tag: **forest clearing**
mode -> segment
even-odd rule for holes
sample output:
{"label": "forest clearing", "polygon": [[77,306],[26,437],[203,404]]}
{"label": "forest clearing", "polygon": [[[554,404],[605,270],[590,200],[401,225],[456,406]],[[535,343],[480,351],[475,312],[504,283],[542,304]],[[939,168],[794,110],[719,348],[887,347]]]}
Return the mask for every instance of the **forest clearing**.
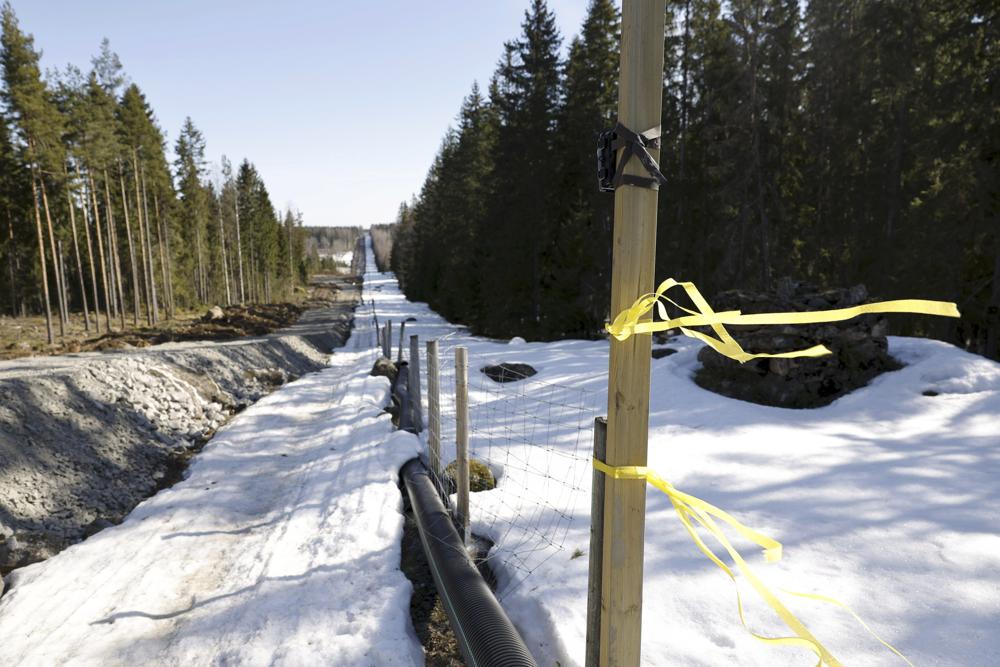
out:
{"label": "forest clearing", "polygon": [[5,1],[0,9],[0,665],[396,665],[536,667],[943,665],[956,667],[1000,665],[1000,142],[1000,10],[987,1],[834,4],[791,0],[524,0],[520,3],[296,3],[277,12],[261,3],[82,8],[69,0]]}

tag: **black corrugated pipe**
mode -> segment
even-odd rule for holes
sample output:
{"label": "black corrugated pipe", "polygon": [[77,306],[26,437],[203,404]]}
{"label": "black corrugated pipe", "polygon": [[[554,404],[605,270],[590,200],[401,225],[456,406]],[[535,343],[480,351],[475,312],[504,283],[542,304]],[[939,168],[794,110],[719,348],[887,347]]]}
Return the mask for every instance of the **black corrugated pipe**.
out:
{"label": "black corrugated pipe", "polygon": [[403,466],[402,474],[427,559],[437,588],[465,661],[472,667],[537,667],[535,660],[471,559],[444,505],[429,471],[419,459],[412,459]]}

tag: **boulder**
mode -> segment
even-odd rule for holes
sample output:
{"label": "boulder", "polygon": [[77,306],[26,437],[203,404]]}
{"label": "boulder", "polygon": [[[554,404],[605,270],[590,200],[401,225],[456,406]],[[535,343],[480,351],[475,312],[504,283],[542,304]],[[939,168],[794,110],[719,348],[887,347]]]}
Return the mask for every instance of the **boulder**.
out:
{"label": "boulder", "polygon": [[[849,321],[808,325],[732,326],[726,328],[746,351],[752,353],[775,353],[803,349],[822,343],[832,351],[831,355],[816,358],[758,359],[741,364],[705,347],[697,355],[703,367],[696,372],[695,381],[704,388],[729,397],[765,405],[789,408],[812,408],[826,405],[858,388],[865,386],[877,375],[902,366],[888,354],[887,320],[881,315],[866,315]],[[812,311],[849,307],[870,301],[864,284],[847,288],[821,290],[810,284],[783,279],[772,293],[757,293],[735,290],[722,293],[710,301],[715,311],[740,310],[745,313]]]}
{"label": "boulder", "polygon": [[510,363],[504,362],[498,365],[490,365],[482,367],[479,371],[485,374],[492,380],[499,383],[504,383],[518,381],[536,375],[537,371],[528,364],[520,363]]}
{"label": "boulder", "polygon": [[216,321],[221,320],[225,318],[225,314],[222,308],[216,305],[210,308],[205,315],[203,319],[206,321]]}

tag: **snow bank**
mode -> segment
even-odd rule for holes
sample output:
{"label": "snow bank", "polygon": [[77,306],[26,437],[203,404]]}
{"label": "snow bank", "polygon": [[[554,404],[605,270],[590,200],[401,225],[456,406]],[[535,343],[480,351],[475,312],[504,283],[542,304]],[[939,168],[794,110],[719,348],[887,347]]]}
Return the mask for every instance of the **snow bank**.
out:
{"label": "snow bank", "polygon": [[0,601],[0,665],[189,665],[193,664],[276,665],[417,665],[423,659],[409,619],[410,583],[399,570],[403,521],[396,471],[420,449],[416,436],[393,431],[389,415],[382,410],[388,398],[388,379],[368,376],[373,356],[367,341],[375,339],[362,322],[346,349],[336,351],[327,369],[303,377],[256,403],[223,427],[192,464],[184,481],[140,504],[121,525],[106,530],[44,562],[13,571],[8,580],[12,588]]}
{"label": "snow bank", "polygon": [[[801,412],[749,404],[706,392],[692,381],[699,344],[685,339],[670,341],[679,353],[653,361],[649,464],[677,487],[717,505],[783,543],[785,558],[780,564],[765,564],[754,545],[735,542],[770,587],[833,595],[851,606],[881,635],[919,665],[1000,665],[1000,440],[1000,365],[937,341],[891,337],[890,352],[907,366],[823,408]],[[406,302],[390,273],[370,277],[379,318],[408,321],[406,333],[442,338],[445,464],[453,458],[450,356],[454,344],[469,346],[472,448],[503,474],[496,490],[472,495],[473,530],[497,541],[490,559],[500,581],[501,601],[542,664],[583,664],[590,491],[590,426],[594,416],[606,413],[607,342],[509,343],[472,337],[461,327],[449,324],[423,304]],[[648,489],[643,641],[643,665],[812,665],[816,661],[807,650],[767,647],[751,638],[739,624],[733,585],[691,542],[664,495]],[[871,638],[845,611],[831,605],[784,596],[784,601],[845,665],[887,665],[899,660]],[[529,363],[540,372],[532,379],[500,386],[483,379],[477,368],[505,361]],[[788,635],[771,611],[744,586],[750,628],[766,634]]]}

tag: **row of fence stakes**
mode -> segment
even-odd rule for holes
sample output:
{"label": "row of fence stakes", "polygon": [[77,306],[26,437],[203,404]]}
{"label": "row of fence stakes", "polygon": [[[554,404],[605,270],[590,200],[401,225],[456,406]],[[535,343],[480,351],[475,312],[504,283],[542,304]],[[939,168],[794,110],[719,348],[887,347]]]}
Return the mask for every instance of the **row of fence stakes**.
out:
{"label": "row of fence stakes", "polygon": [[[428,457],[429,468],[438,480],[444,479],[445,471],[441,459],[441,442],[440,363],[438,341],[434,339],[426,342],[427,365],[427,422],[423,418],[419,337],[412,334],[409,338],[409,358],[407,362],[407,380],[408,404],[403,408],[409,410],[410,423],[415,433],[427,430]],[[455,347],[456,463],[455,480],[457,501],[455,519],[464,542],[468,544],[470,537],[469,495],[470,491],[468,373],[468,353],[466,347]],[[392,320],[387,320],[377,334],[382,356],[391,360],[392,344]],[[398,351],[396,363],[401,366],[403,360],[405,321],[400,324]]]}
{"label": "row of fence stakes", "polygon": [[[412,334],[409,338],[408,381],[410,423],[415,433],[427,430],[428,465],[435,478],[443,480],[445,473],[441,458],[441,395],[439,345],[436,339],[426,341],[427,421],[423,420],[419,337]],[[454,480],[457,500],[454,520],[464,543],[468,545],[470,538],[470,507],[469,409],[468,392],[468,349],[458,345],[454,350],[455,358],[456,454]],[[605,484],[604,475],[595,469],[593,475],[593,490],[591,514],[591,532],[586,641],[586,666],[598,665],[600,661],[601,598],[603,563]],[[600,417],[595,420],[594,437],[594,457],[604,462],[606,454],[607,421]],[[378,334],[382,355],[390,359],[392,347],[392,322],[388,319]],[[397,364],[403,364],[404,321],[400,326]]]}

